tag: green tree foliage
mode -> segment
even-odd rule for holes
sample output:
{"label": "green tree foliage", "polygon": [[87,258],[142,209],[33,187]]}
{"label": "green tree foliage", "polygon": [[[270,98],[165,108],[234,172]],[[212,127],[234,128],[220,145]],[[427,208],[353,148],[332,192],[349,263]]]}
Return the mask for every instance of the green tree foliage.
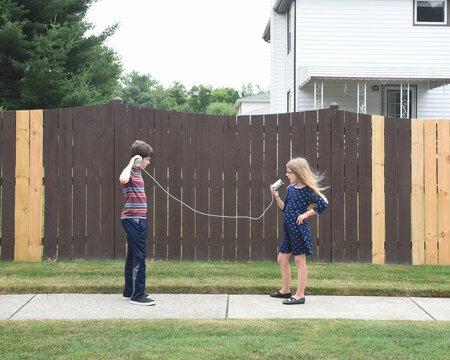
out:
{"label": "green tree foliage", "polygon": [[117,89],[121,68],[117,55],[104,44],[106,39],[114,33],[118,25],[113,25],[98,36],[85,34],[92,26],[84,20],[87,10],[94,0],[23,0],[19,2],[11,0],[0,0],[0,104],[9,109],[51,108],[86,105],[111,101]]}
{"label": "green tree foliage", "polygon": [[254,85],[251,83],[246,84],[242,85],[241,90],[240,97],[243,98],[260,94],[266,92],[258,85]]}
{"label": "green tree foliage", "polygon": [[[174,82],[166,89],[156,80],[150,74],[142,75],[135,71],[121,77],[121,88],[118,93],[122,98],[125,104],[139,106],[176,111],[228,115],[234,115],[238,112],[234,109],[234,105],[239,96],[239,92],[231,88],[213,88],[209,85],[195,85],[188,92],[184,85],[179,82]],[[244,86],[247,92],[251,91],[258,91],[263,92],[259,86],[256,86],[257,90],[254,90],[253,85],[249,84]]]}
{"label": "green tree foliage", "polygon": [[206,114],[219,115],[236,115],[237,113],[236,109],[234,108],[233,104],[229,103],[221,102],[214,102],[210,104],[209,104],[205,112]]}

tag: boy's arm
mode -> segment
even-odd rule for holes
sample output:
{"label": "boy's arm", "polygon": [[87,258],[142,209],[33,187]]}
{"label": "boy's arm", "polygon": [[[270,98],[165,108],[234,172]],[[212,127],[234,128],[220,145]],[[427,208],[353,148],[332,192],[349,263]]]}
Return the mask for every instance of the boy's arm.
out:
{"label": "boy's arm", "polygon": [[119,177],[119,182],[122,184],[126,184],[129,182],[131,174],[131,170],[134,163],[135,159],[139,157],[139,155],[137,155],[132,158],[131,158],[129,163],[123,170]]}

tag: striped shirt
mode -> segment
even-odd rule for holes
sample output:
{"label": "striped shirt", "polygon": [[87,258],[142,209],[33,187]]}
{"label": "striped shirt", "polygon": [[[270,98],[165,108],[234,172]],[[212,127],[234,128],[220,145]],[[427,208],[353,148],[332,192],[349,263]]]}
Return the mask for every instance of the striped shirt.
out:
{"label": "striped shirt", "polygon": [[136,169],[132,168],[131,170],[130,179],[127,184],[121,184],[125,197],[125,204],[123,210],[121,214],[121,219],[128,218],[139,218],[146,219],[147,209],[147,203],[145,190],[144,186],[144,182],[140,171]]}

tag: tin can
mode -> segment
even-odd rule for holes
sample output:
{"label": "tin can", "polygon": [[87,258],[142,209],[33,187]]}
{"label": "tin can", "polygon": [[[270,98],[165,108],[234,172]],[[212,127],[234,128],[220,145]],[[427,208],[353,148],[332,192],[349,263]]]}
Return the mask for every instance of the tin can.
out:
{"label": "tin can", "polygon": [[134,162],[134,164],[136,167],[140,167],[142,163],[142,157],[139,156],[139,158],[136,158]]}
{"label": "tin can", "polygon": [[272,186],[274,189],[276,191],[285,185],[283,181],[281,179],[277,180],[273,185],[272,183]]}

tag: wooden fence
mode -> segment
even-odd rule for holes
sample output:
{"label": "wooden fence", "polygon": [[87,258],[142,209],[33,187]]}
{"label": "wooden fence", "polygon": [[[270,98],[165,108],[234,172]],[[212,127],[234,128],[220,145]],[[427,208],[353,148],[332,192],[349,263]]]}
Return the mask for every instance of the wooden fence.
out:
{"label": "wooden fence", "polygon": [[[292,156],[305,156],[312,166],[325,174],[329,207],[320,217],[307,219],[312,231],[313,261],[433,264],[450,264],[450,121],[397,119],[359,114],[333,109],[288,114],[247,116],[217,116],[171,112],[112,103],[103,105],[53,110],[7,111],[0,113],[1,219],[1,261],[22,260],[27,261],[85,259],[124,259],[126,239],[119,219],[124,200],[117,177],[129,160],[129,146],[136,139],[146,140],[154,149],[154,156],[148,170],[173,195],[201,211],[217,214],[259,216],[271,200],[269,185],[279,178],[285,179],[285,164]],[[282,234],[282,214],[274,204],[262,219],[257,221],[211,218],[195,214],[169,198],[144,173],[149,209],[148,258],[177,260],[274,261]],[[284,197],[286,187],[280,191]]]}

